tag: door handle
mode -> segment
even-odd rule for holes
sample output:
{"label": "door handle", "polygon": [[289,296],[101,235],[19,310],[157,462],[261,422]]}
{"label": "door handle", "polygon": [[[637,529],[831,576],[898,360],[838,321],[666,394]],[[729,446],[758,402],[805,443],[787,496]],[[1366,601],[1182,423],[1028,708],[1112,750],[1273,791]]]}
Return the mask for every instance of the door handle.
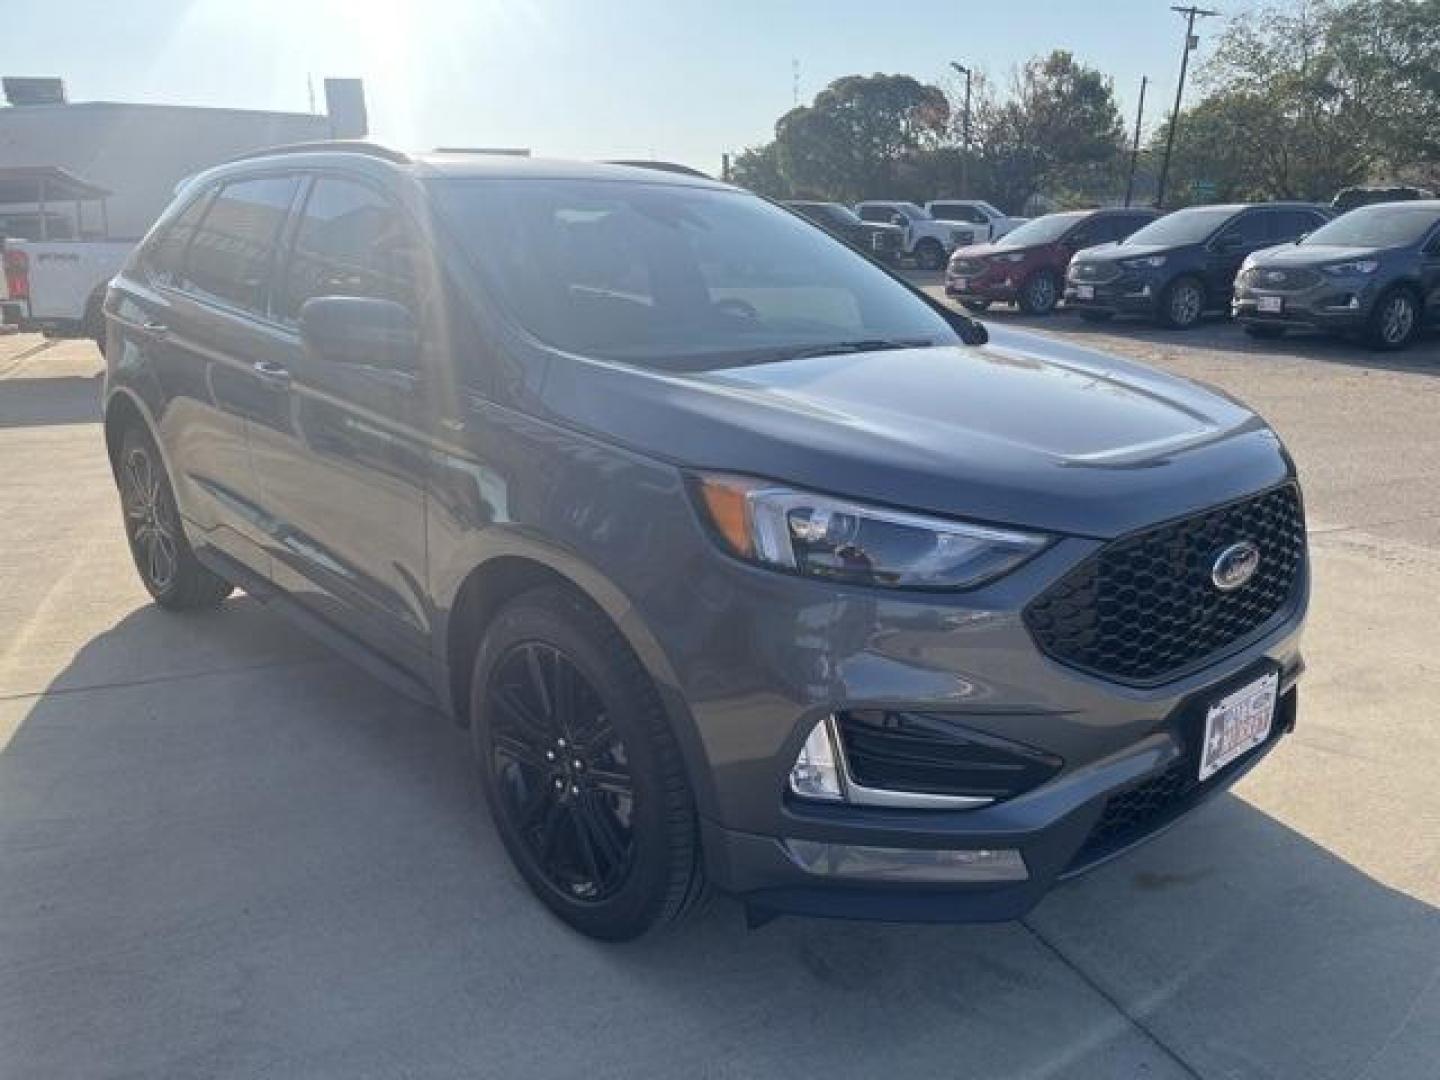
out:
{"label": "door handle", "polygon": [[291,375],[288,369],[271,361],[257,361],[252,365],[252,369],[261,383],[273,389],[280,390],[288,389],[291,384]]}
{"label": "door handle", "polygon": [[142,329],[147,333],[156,337],[165,337],[169,332],[169,328],[166,324],[156,321],[147,321],[142,325]]}

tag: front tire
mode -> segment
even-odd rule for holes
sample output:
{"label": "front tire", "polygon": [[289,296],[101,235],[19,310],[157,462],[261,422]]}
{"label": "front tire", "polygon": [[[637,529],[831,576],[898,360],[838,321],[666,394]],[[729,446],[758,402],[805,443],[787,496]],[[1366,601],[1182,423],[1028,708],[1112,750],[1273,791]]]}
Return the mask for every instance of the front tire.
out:
{"label": "front tire", "polygon": [[1048,315],[1056,308],[1060,295],[1060,288],[1058,280],[1055,275],[1047,271],[1040,271],[1028,278],[1021,287],[1018,298],[1018,304],[1021,311],[1028,315]]}
{"label": "front tire", "polygon": [[915,257],[918,267],[923,270],[932,272],[941,270],[946,265],[946,254],[941,244],[933,239],[923,239],[917,245],[915,251]]}
{"label": "front tire", "polygon": [[585,599],[562,587],[543,587],[512,600],[495,616],[477,652],[471,686],[471,729],[484,790],[494,822],[510,858],[535,895],[562,920],[583,934],[606,941],[629,940],[684,914],[701,892],[703,881],[695,807],[678,748],[657,693],[627,643],[605,616]]}
{"label": "front tire", "polygon": [[1171,329],[1187,330],[1193,327],[1200,321],[1205,309],[1205,294],[1203,286],[1199,280],[1190,276],[1182,276],[1171,283],[1163,292],[1159,308],[1159,315],[1161,324]]}
{"label": "front tire", "polygon": [[1393,289],[1380,297],[1374,305],[1366,327],[1366,340],[1371,347],[1383,351],[1394,351],[1406,348],[1414,339],[1418,332],[1420,323],[1420,306],[1416,296],[1409,288],[1401,287]]}
{"label": "front tire", "polygon": [[116,470],[127,540],[142,583],[158,605],[175,611],[214,608],[233,592],[233,586],[203,566],[197,559],[185,535],[171,484],[154,442],[143,429],[132,425],[123,434]]}

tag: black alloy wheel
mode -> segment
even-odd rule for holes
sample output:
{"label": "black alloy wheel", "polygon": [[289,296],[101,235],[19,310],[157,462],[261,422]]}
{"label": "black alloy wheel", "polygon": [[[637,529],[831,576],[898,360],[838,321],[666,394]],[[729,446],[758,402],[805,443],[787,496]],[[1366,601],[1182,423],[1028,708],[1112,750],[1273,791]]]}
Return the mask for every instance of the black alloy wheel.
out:
{"label": "black alloy wheel", "polygon": [[574,902],[595,903],[609,899],[622,886],[634,860],[634,787],[626,749],[595,690],[568,655],[546,642],[532,641],[513,646],[495,666],[487,693],[491,777],[508,824],[523,843],[547,884]]}
{"label": "black alloy wheel", "polygon": [[601,940],[628,940],[684,915],[705,892],[695,801],[670,721],[651,680],[624,637],[601,610],[573,589],[557,585],[539,587],[510,600],[491,620],[477,650],[471,683],[470,718],[474,747],[490,812],[509,857],[538,899],[574,929]]}
{"label": "black alloy wheel", "polygon": [[232,585],[199,563],[186,538],[170,481],[154,443],[141,428],[133,426],[124,432],[115,465],[125,530],[135,566],[147,591],[160,606],[176,610],[188,610],[218,606],[233,590]]}

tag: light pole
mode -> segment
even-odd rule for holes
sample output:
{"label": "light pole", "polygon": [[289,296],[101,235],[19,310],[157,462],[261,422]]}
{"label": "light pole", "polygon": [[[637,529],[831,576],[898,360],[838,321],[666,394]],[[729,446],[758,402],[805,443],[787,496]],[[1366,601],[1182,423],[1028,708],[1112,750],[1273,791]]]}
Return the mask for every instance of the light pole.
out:
{"label": "light pole", "polygon": [[1157,189],[1156,208],[1163,209],[1173,147],[1178,123],[1190,52],[1198,46],[1198,40],[1193,33],[1196,17],[1213,17],[1221,14],[1217,11],[1201,9],[1192,5],[1188,7],[1172,6],[1171,10],[1187,16],[1187,25],[1180,73],[1174,105],[1167,135],[1166,147]]}
{"label": "light pole", "polygon": [[957,62],[951,62],[951,67],[965,79],[965,92],[962,119],[961,196],[969,196],[968,178],[971,137],[971,91],[972,69]]}
{"label": "light pole", "polygon": [[1135,177],[1140,149],[1141,134],[1148,77],[1142,76],[1131,157],[1124,203],[1125,207],[1130,207],[1132,200]]}

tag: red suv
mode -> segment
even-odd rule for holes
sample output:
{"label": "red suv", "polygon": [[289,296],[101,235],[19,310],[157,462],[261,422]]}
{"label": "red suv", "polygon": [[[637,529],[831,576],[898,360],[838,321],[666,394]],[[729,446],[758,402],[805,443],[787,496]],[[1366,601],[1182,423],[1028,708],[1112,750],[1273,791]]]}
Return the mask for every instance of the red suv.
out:
{"label": "red suv", "polygon": [[1121,240],[1159,216],[1155,210],[1138,208],[1071,211],[1051,214],[1031,220],[994,242],[956,249],[949,262],[946,277],[946,293],[972,311],[983,311],[996,301],[1013,302],[1026,314],[1046,314],[1053,310],[1063,293],[1066,270],[1072,256],[1081,249]]}

